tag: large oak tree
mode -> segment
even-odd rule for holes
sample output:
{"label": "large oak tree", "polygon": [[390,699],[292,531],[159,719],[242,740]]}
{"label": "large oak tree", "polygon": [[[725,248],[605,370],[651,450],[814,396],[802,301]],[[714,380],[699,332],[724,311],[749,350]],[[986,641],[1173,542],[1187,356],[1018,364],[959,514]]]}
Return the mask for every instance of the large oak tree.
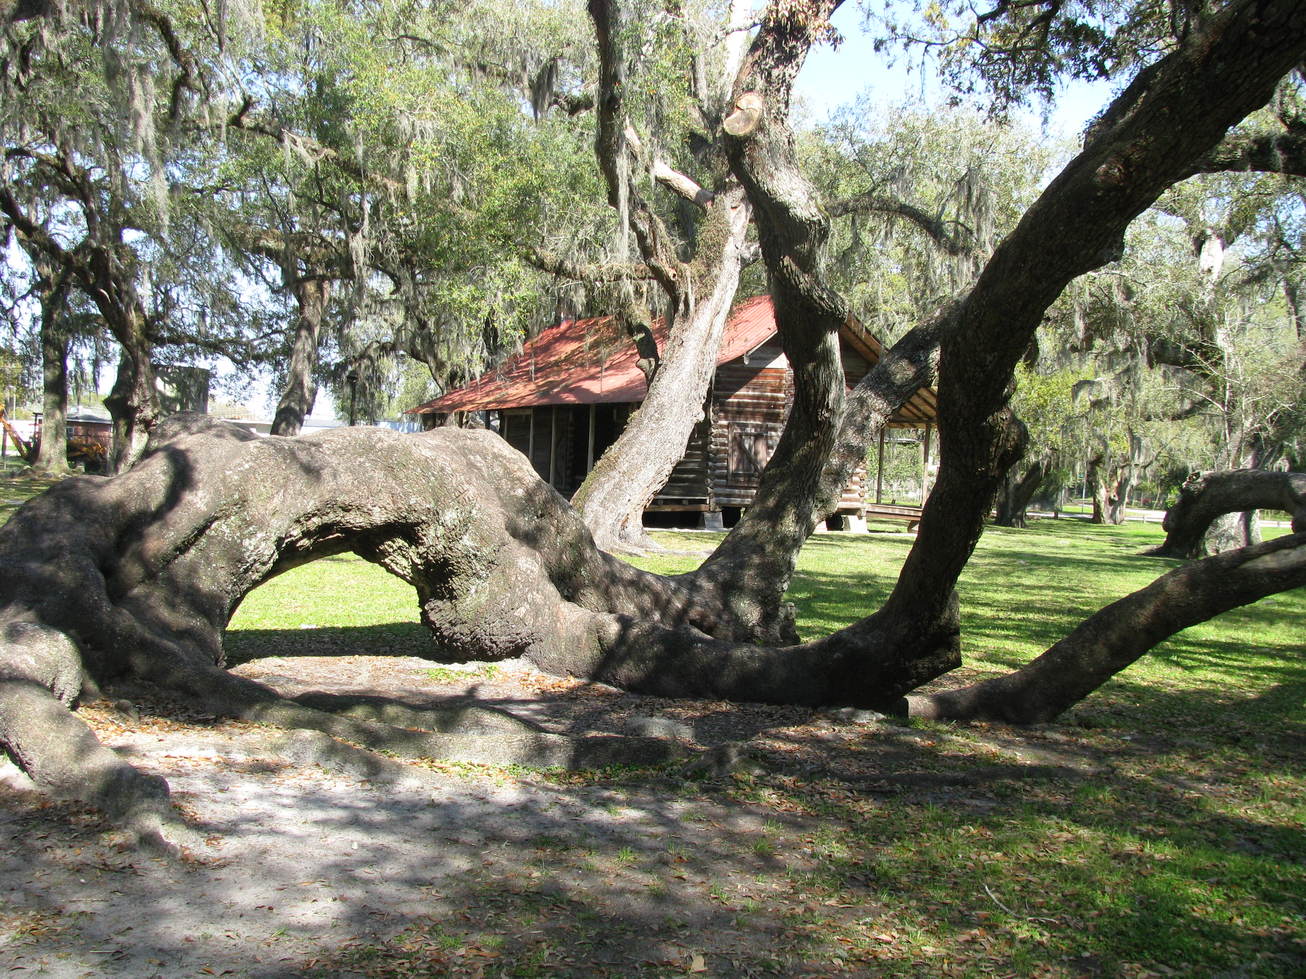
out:
{"label": "large oak tree", "polygon": [[[959,664],[956,582],[977,541],[998,487],[1020,451],[1021,432],[1008,407],[1013,374],[1046,311],[1072,279],[1116,257],[1128,223],[1220,146],[1233,125],[1261,106],[1306,54],[1306,13],[1295,0],[1237,0],[1202,10],[1108,107],[1073,158],[994,250],[970,289],[913,329],[847,394],[834,340],[847,308],[827,282],[823,253],[829,215],[800,171],[787,119],[793,79],[837,3],[816,0],[770,7],[734,82],[733,111],[723,122],[729,167],[755,214],[784,347],[795,372],[795,406],[753,506],[702,569],[671,579],[635,571],[600,550],[573,510],[535,477],[523,459],[490,433],[444,430],[410,438],[350,430],[301,439],[252,440],[220,425],[187,418],[157,427],[150,449],[133,470],[110,481],[70,480],[23,508],[0,533],[0,630],[0,741],[42,785],[98,801],[148,830],[167,814],[162,789],[101,747],[65,705],[89,691],[130,680],[158,683],[227,714],[310,728],[390,750],[525,760],[649,755],[649,745],[580,739],[564,745],[529,731],[514,736],[449,735],[440,716],[411,720],[400,729],[281,697],[222,670],[222,629],[243,595],[274,574],[325,554],[352,550],[413,584],[438,657],[526,657],[546,670],[575,673],[642,692],[796,703],[869,705],[941,717],[1041,720],[1054,716],[1174,631],[1270,593],[1306,584],[1306,535],[1299,533],[1179,568],[1097,615],[1023,671],[978,686],[922,698],[911,691]],[[887,416],[919,386],[938,376],[941,467],[916,540],[887,603],[852,625],[814,642],[794,644],[782,603],[796,552]],[[1038,4],[999,7],[1020,22]]]}

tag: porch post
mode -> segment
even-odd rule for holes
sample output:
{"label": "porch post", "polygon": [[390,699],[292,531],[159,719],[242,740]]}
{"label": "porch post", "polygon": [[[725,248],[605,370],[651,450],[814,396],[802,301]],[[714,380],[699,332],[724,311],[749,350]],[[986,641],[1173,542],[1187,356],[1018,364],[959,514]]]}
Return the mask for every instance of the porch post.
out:
{"label": "porch post", "polygon": [[588,433],[586,474],[593,470],[595,460],[594,458],[596,425],[596,405],[592,403],[589,405],[588,420]]}
{"label": "porch post", "polygon": [[558,423],[557,416],[557,405],[551,407],[550,441],[549,450],[549,468],[548,481],[551,486],[555,486],[556,472],[556,462],[557,428]]}
{"label": "porch post", "polygon": [[876,504],[882,503],[883,477],[883,469],[885,445],[885,432],[888,424],[881,426],[878,438],[877,466],[875,500]]}
{"label": "porch post", "polygon": [[923,447],[923,465],[921,502],[923,507],[925,501],[929,494],[930,487],[929,480],[929,467],[932,427],[931,423],[927,422],[925,428]]}

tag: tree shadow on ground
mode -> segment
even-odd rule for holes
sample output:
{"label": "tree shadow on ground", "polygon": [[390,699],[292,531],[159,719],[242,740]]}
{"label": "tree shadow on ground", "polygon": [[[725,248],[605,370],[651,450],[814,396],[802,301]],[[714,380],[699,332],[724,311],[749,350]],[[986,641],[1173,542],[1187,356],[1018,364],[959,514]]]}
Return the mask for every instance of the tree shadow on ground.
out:
{"label": "tree shadow on ground", "polygon": [[[1276,684],[1250,703],[1217,691],[1168,691],[1122,678],[1062,723],[1024,730],[984,725],[849,723],[819,712],[638,697],[588,683],[510,690],[511,677],[476,675],[412,690],[403,675],[393,678],[408,696],[476,695],[484,705],[520,712],[529,701],[561,731],[638,715],[680,720],[700,745],[751,730],[746,766],[717,777],[674,767],[570,775],[444,767],[424,789],[387,789],[223,747],[225,725],[153,714],[135,745],[153,754],[210,847],[190,863],[172,864],[115,851],[93,816],[10,797],[0,808],[12,845],[0,859],[1,907],[13,937],[0,948],[0,965],[60,964],[107,976],[230,970],[247,975],[671,975],[693,970],[736,975],[939,975],[950,971],[1118,975],[1162,968],[1193,974],[1287,975],[1305,966],[1295,920],[1306,883],[1306,835],[1293,814],[1306,773],[1300,678]],[[217,744],[204,758],[165,742],[168,724],[186,725]],[[123,926],[108,906],[152,909]],[[328,659],[307,663],[306,682]]]}
{"label": "tree shadow on ground", "polygon": [[398,622],[381,625],[363,626],[325,626],[297,629],[252,629],[230,630],[224,634],[223,644],[227,664],[230,668],[267,656],[301,657],[370,656],[420,657],[436,663],[458,661],[438,655],[439,651],[427,629],[418,622]]}

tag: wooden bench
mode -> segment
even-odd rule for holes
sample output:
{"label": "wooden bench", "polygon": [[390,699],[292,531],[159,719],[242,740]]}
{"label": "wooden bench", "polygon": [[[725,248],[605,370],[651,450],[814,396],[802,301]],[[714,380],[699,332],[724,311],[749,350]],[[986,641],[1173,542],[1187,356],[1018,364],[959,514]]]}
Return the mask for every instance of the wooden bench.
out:
{"label": "wooden bench", "polygon": [[908,522],[908,532],[915,530],[921,518],[922,508],[918,506],[876,503],[867,503],[864,509],[864,517],[868,520],[874,519],[889,520],[903,520]]}

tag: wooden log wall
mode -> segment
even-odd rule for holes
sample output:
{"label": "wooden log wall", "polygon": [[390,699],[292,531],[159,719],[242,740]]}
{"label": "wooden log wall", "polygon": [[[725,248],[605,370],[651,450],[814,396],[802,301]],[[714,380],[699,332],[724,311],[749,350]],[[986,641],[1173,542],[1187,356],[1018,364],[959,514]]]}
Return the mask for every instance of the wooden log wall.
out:
{"label": "wooden log wall", "polygon": [[778,345],[767,345],[747,356],[718,367],[711,397],[711,417],[709,459],[712,509],[749,505],[760,479],[760,467],[764,466],[780,437],[792,399],[792,377]]}
{"label": "wooden log wall", "polygon": [[707,416],[695,426],[690,435],[684,455],[674,468],[665,485],[654,498],[649,509],[663,509],[704,510],[709,508],[710,494],[709,477],[710,439],[710,410]]}
{"label": "wooden log wall", "polygon": [[[762,471],[780,437],[793,396],[792,377],[778,343],[772,343],[718,368],[702,421],[693,429],[685,452],[662,489],[650,503],[650,509],[714,510],[750,505]],[[504,411],[500,431],[506,440],[529,458],[538,473],[568,496],[585,476],[589,435],[589,406],[539,406],[529,411]],[[860,514],[865,504],[869,478],[864,466],[858,468],[844,490],[837,511]],[[619,430],[626,406],[598,406],[597,451],[602,451]],[[855,384],[869,369],[869,362],[846,346],[842,355],[849,384]]]}
{"label": "wooden log wall", "polygon": [[[765,464],[781,435],[793,396],[792,375],[778,345],[767,345],[751,354],[746,364],[742,358],[718,367],[711,399],[712,415],[709,467],[711,476],[711,508],[746,506],[751,502],[760,478],[760,471],[753,469],[741,455],[759,456],[760,442],[764,439],[766,459],[757,460]],[[845,488],[838,507],[839,512],[861,512],[866,497],[867,475],[865,467],[859,467]],[[844,369],[850,384],[855,384],[869,369],[869,363],[854,351],[845,348],[843,352]]]}

